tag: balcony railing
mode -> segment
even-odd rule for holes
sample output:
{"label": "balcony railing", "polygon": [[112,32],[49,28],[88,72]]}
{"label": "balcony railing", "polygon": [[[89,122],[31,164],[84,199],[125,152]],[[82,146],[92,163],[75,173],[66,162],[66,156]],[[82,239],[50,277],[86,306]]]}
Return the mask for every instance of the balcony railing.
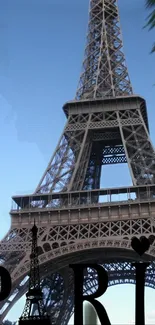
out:
{"label": "balcony railing", "polygon": [[24,210],[41,209],[56,209],[71,208],[85,206],[120,204],[132,204],[136,201],[144,202],[145,201],[155,200],[155,185],[144,186],[137,186],[117,188],[106,189],[92,190],[72,192],[64,192],[45,194],[35,194],[24,196],[16,196],[12,197],[12,203],[11,212],[16,211]]}

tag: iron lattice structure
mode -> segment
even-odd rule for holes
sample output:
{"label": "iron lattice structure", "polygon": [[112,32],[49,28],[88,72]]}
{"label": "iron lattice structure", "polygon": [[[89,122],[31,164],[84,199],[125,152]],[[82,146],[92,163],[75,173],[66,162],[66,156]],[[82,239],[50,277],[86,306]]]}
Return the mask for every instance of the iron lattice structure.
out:
{"label": "iron lattice structure", "polygon": [[[41,280],[41,287],[44,293],[44,303],[47,309],[51,313],[52,325],[67,324],[73,312],[73,276],[68,264],[73,263],[90,261],[104,265],[109,275],[109,286],[124,283],[135,283],[135,271],[131,262],[139,259],[131,248],[131,238],[135,236],[139,237],[143,235],[147,237],[155,233],[155,152],[150,139],[145,99],[133,94],[122,50],[122,44],[117,2],[116,0],[90,0],[90,10],[87,41],[82,73],[75,100],[65,104],[63,108],[67,118],[67,122],[55,151],[42,178],[33,194],[28,196],[13,197],[13,203],[11,213],[12,222],[10,231],[0,243],[1,262],[11,273],[13,285],[11,294],[6,301],[0,303],[1,322],[8,312],[23,294],[27,291],[30,265],[29,256],[31,249],[31,229],[34,217],[38,228],[38,248]],[[102,165],[127,163],[130,171],[133,186],[108,189],[100,188],[101,171]],[[146,285],[155,288],[154,266],[155,246],[153,242],[143,260],[150,260],[152,265],[147,269],[146,280]],[[97,285],[97,276],[94,270],[87,270],[84,283],[84,290],[86,294],[95,290]]]}
{"label": "iron lattice structure", "polygon": [[[30,272],[29,285],[29,289],[26,295],[26,302],[24,310],[19,320],[19,325],[30,325],[35,323],[37,324],[44,325],[45,323],[50,325],[51,324],[49,316],[46,314],[43,302],[43,294],[41,290],[40,283],[40,277],[39,268],[38,255],[37,238],[37,234],[38,230],[35,224],[34,225],[31,230],[32,234],[32,248],[30,258]],[[33,310],[35,307],[35,314],[33,314]]]}
{"label": "iron lattice structure", "polygon": [[76,99],[92,99],[108,97],[113,97],[132,94],[132,88],[128,74],[124,55],[122,49],[123,46],[122,41],[119,15],[118,11],[117,0],[92,0],[90,3],[89,18],[87,40],[83,65],[83,69],[77,91],[76,95]]}

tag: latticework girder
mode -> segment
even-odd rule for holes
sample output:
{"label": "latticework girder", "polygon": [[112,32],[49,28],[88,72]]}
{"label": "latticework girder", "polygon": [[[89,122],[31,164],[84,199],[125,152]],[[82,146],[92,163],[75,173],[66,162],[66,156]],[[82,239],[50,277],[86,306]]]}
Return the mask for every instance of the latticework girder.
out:
{"label": "latticework girder", "polygon": [[[41,287],[43,291],[44,295],[44,302],[46,310],[51,314],[52,323],[56,325],[60,324],[67,325],[70,318],[74,310],[73,306],[74,306],[73,292],[74,288],[73,281],[73,274],[67,265],[66,268],[60,268],[60,273],[51,273],[52,267],[50,263],[49,267],[46,267],[46,272],[43,277],[42,273]],[[111,257],[111,263],[110,260],[110,253],[107,257],[107,262],[103,261],[105,260],[104,251],[97,254],[98,256],[97,260],[94,256],[96,255],[95,252],[91,254],[91,261],[90,256],[86,251],[82,256],[82,261],[91,262],[97,262],[102,265],[108,273],[109,279],[108,285],[111,286],[119,284],[135,284],[135,269],[132,265],[132,261],[135,261],[136,258],[132,260],[130,256],[129,261],[118,258]],[[90,294],[97,290],[97,275],[94,269],[90,269],[85,272],[84,285],[84,294]],[[16,290],[16,294],[11,301],[7,301],[1,310],[1,321],[5,316],[10,309],[18,300],[21,297],[26,293],[28,284],[27,280],[23,286],[23,287],[18,286]],[[147,269],[146,274],[145,285],[151,288],[155,289],[154,261]],[[74,256],[74,262],[80,262],[80,256],[78,256],[77,260]],[[115,250],[113,256],[117,254]],[[67,282],[67,285],[64,284]],[[34,314],[35,316],[35,309]]]}
{"label": "latticework girder", "polygon": [[[69,103],[68,106],[70,113],[63,135],[53,156],[36,190],[36,193],[46,193],[64,191],[73,191],[87,189],[96,189],[100,188],[101,169],[102,165],[109,164],[128,163],[129,168],[133,185],[155,184],[155,152],[149,135],[147,121],[146,109],[144,100],[139,97],[133,96],[124,98],[114,98],[109,100],[84,102]],[[78,115],[75,111],[79,111]]]}
{"label": "latticework girder", "polygon": [[[109,287],[114,285],[123,284],[135,284],[135,268],[133,267],[131,262],[119,261],[111,263],[107,263],[101,264],[108,273],[109,280],[108,285]],[[73,282],[73,276],[74,275],[70,274],[69,290],[65,290],[68,299],[65,302],[64,306],[56,312],[56,308],[53,308],[52,298],[51,300],[48,300],[52,303],[48,305],[49,309],[53,311],[52,315],[52,319],[53,323],[57,325],[60,324],[67,325],[69,320],[72,315],[74,311],[74,306],[73,291],[74,287]],[[90,269],[85,273],[84,284],[84,295],[93,293],[97,290],[98,286],[98,279],[97,274],[94,269]],[[155,288],[154,263],[148,267],[146,272],[145,285],[151,288]],[[59,292],[57,295],[57,301],[59,301]],[[49,286],[52,287],[52,284],[49,283]],[[58,305],[56,302],[56,306]],[[58,319],[59,316],[59,321]]]}
{"label": "latticework girder", "polygon": [[90,0],[89,18],[87,40],[83,64],[83,69],[77,91],[76,96],[76,100],[90,98],[88,99],[96,98],[111,97],[129,95],[132,93],[132,89],[128,74],[124,55],[122,51],[123,44],[121,34],[119,14],[118,11],[117,0]]}
{"label": "latticework girder", "polygon": [[[44,301],[47,309],[51,314],[53,325],[67,325],[73,311],[73,275],[68,268],[69,264],[87,262],[103,264],[109,275],[109,285],[128,283],[135,283],[135,270],[131,265],[131,261],[140,260],[131,248],[131,238],[135,236],[139,237],[143,235],[147,237],[155,233],[155,152],[149,134],[146,104],[143,98],[133,95],[123,52],[117,0],[90,0],[90,7],[87,42],[82,72],[75,100],[64,105],[63,109],[68,119],[55,151],[33,195],[18,197],[14,197],[15,206],[11,212],[12,222],[11,229],[4,239],[0,244],[1,263],[10,271],[13,284],[11,295],[5,301],[0,303],[1,322],[15,303],[20,299],[27,289],[30,262],[29,257],[31,245],[30,229],[35,218],[38,228],[38,247],[41,276],[41,283],[44,293]],[[133,186],[129,188],[100,189],[101,169],[103,164],[127,163],[130,171]],[[153,243],[144,259],[152,262],[147,271],[145,284],[150,287],[155,288],[154,264],[155,250],[155,243]],[[90,270],[85,274],[84,291],[87,294],[94,291],[98,285],[95,271]]]}
{"label": "latticework girder", "polygon": [[[135,236],[139,237],[143,235],[147,237],[155,233],[155,203],[152,199],[152,209],[149,202],[144,202],[140,200],[139,202],[133,201],[133,207],[131,207],[131,203],[127,201],[118,209],[118,203],[111,207],[111,216],[106,216],[110,206],[103,203],[98,205],[98,210],[103,221],[95,222],[94,215],[98,218],[97,213],[96,206],[84,207],[73,211],[74,215],[78,212],[79,218],[78,224],[75,220],[72,224],[65,223],[66,213],[70,213],[68,209],[60,208],[62,217],[59,218],[59,223],[55,224],[54,214],[59,211],[50,209],[51,213],[50,219],[48,207],[43,211],[44,215],[40,216],[40,212],[43,208],[37,209],[37,216],[35,207],[29,214],[29,221],[35,219],[38,224],[38,247],[41,278],[42,287],[45,295],[44,300],[48,310],[51,314],[54,324],[62,324],[66,325],[73,311],[73,275],[68,268],[69,264],[74,263],[92,262],[102,264],[109,273],[109,285],[113,285],[121,283],[134,283],[135,279],[135,275],[134,270],[131,266],[131,261],[138,260],[138,258],[131,248],[131,238]],[[10,271],[13,283],[12,291],[9,298],[0,305],[1,309],[1,320],[5,317],[10,309],[26,291],[28,282],[26,276],[29,274],[30,264],[29,256],[31,248],[31,229],[32,225],[27,221],[27,207],[18,211],[12,211],[12,215],[14,222],[14,226],[11,231],[1,243],[0,250],[5,261],[3,265]],[[151,261],[151,266],[147,271],[146,284],[154,289],[154,265],[155,247],[153,242],[150,248],[148,254],[144,259]],[[96,276],[91,273],[93,278],[85,279],[85,292],[90,292],[96,288],[97,282]],[[24,225],[18,222],[17,217],[22,218]],[[10,267],[11,261],[15,261],[13,267]],[[129,205],[124,211],[124,204]],[[89,220],[82,221],[87,216]],[[22,211],[26,213],[22,215]],[[126,214],[130,214],[130,217]]]}

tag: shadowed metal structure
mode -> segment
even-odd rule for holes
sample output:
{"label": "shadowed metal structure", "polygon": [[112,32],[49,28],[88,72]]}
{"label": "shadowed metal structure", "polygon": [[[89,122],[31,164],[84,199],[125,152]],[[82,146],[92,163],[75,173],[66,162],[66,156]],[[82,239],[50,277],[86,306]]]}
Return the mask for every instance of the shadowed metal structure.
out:
{"label": "shadowed metal structure", "polygon": [[[117,4],[117,0],[90,0],[90,6],[87,41],[82,72],[75,100],[66,103],[63,108],[67,118],[67,122],[55,151],[35,191],[32,195],[13,197],[13,203],[11,213],[12,222],[10,231],[0,243],[1,262],[11,273],[13,285],[11,294],[6,301],[0,303],[1,322],[12,307],[27,290],[30,265],[29,256],[31,248],[31,239],[30,230],[35,217],[38,230],[38,249],[41,279],[41,286],[44,293],[44,302],[51,315],[52,325],[67,325],[73,311],[73,275],[69,267],[70,263],[89,262],[103,264],[109,275],[109,286],[124,283],[135,283],[135,271],[131,263],[139,258],[131,248],[131,239],[134,235],[140,238],[143,234],[147,237],[155,233],[155,154],[149,133],[146,104],[143,98],[133,94],[122,50],[121,32]],[[129,187],[113,188],[100,188],[101,171],[102,165],[127,163],[129,168],[133,185]],[[147,269],[146,280],[146,285],[155,289],[155,270],[154,265],[155,247],[153,242],[143,260],[151,260],[151,266]],[[86,270],[84,284],[84,293],[90,293],[97,289],[97,275],[94,270]]]}
{"label": "shadowed metal structure", "polygon": [[[36,324],[45,325],[43,324],[49,325],[51,324],[50,320],[50,316],[48,316],[45,310],[43,302],[43,294],[40,285],[40,281],[39,264],[38,259],[37,238],[37,234],[38,230],[35,224],[34,225],[31,230],[32,232],[32,248],[30,258],[30,270],[29,285],[29,289],[26,295],[26,302],[23,313],[22,314],[19,320],[19,325],[30,325],[35,323]],[[33,313],[34,308],[32,307],[35,307],[35,313]]]}

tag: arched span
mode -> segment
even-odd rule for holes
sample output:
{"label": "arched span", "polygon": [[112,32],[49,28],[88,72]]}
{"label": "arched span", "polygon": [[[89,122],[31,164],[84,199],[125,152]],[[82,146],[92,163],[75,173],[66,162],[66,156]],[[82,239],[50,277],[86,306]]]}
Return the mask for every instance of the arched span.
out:
{"label": "arched span", "polygon": [[[91,251],[95,249],[102,249],[103,254],[107,257],[107,251],[108,249],[112,249],[114,250],[118,249],[117,253],[119,257],[123,250],[125,251],[124,256],[129,256],[131,251],[134,257],[134,258],[138,258],[131,248],[131,238],[125,239],[120,238],[116,239],[102,239],[101,237],[93,240],[88,240],[72,242],[72,244],[67,243],[67,241],[65,246],[59,246],[59,248],[53,249],[47,252],[42,253],[39,257],[39,262],[40,266],[44,265],[50,261],[53,261],[55,265],[55,261],[60,258],[60,263],[61,265],[61,261],[67,260],[70,256],[77,254],[80,252],[80,256],[83,251],[89,250]],[[23,261],[17,265],[15,269],[12,273],[12,281],[14,282],[19,280],[17,279],[23,278],[23,276],[28,274],[30,267],[30,262],[28,259],[27,261],[23,263]],[[153,260],[155,254],[154,247],[151,246],[149,250],[150,259]]]}
{"label": "arched span", "polygon": [[[141,260],[134,251],[130,249],[114,248],[109,248],[96,248],[75,252],[61,256],[42,264],[40,269],[42,280],[42,287],[48,286],[48,290],[44,290],[45,296],[45,301],[47,308],[51,313],[53,324],[62,324],[66,325],[70,318],[73,311],[73,275],[72,271],[69,267],[69,264],[74,263],[97,263],[103,265],[107,271],[109,276],[109,286],[126,283],[135,283],[135,271],[130,262]],[[84,291],[86,293],[96,290],[97,282],[97,278],[95,272],[91,272],[91,277],[89,273],[85,278]],[[1,318],[2,321],[14,304],[24,295],[27,290],[28,281],[23,289],[18,283],[18,293],[2,313]],[[146,285],[155,289],[154,263],[152,262],[151,266],[148,268],[146,276]],[[146,254],[143,260],[146,261],[150,260],[150,256]],[[13,289],[17,288],[17,281],[16,285]]]}

